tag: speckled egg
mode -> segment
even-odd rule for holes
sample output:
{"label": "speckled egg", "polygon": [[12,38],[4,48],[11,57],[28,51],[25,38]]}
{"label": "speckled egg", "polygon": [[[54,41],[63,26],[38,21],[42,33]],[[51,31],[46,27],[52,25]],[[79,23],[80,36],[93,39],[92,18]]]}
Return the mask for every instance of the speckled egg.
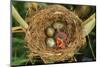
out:
{"label": "speckled egg", "polygon": [[63,26],[63,23],[59,22],[56,22],[53,24],[53,28],[59,30],[62,28],[63,28],[64,24]]}
{"label": "speckled egg", "polygon": [[48,30],[46,32],[47,36],[52,37],[53,36],[55,32],[54,28],[50,27],[46,29]]}
{"label": "speckled egg", "polygon": [[47,38],[46,43],[48,48],[49,47],[54,47],[55,43],[55,40],[52,38]]}

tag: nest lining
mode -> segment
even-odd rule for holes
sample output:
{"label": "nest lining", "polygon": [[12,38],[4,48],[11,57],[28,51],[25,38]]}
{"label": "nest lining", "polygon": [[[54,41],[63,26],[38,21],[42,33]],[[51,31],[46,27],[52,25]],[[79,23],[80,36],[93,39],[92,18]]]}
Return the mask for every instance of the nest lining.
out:
{"label": "nest lining", "polygon": [[[60,5],[53,5],[49,6],[41,10],[35,14],[30,17],[27,17],[28,19],[27,23],[28,21],[29,23],[29,27],[26,32],[26,36],[25,38],[27,42],[27,47],[29,50],[28,58],[29,57],[32,61],[32,57],[33,58],[37,56],[41,57],[41,59],[45,62],[43,63],[47,63],[59,61],[70,60],[79,49],[84,46],[85,41],[85,37],[83,33],[83,27],[81,23],[83,22],[75,15],[75,14],[64,7]],[[56,22],[60,22],[64,24],[64,28],[62,30],[68,34],[66,45],[67,45],[69,46],[63,49],[59,48],[48,48],[46,45],[45,40],[47,36],[46,36],[45,32],[46,28],[50,26],[54,23]]]}

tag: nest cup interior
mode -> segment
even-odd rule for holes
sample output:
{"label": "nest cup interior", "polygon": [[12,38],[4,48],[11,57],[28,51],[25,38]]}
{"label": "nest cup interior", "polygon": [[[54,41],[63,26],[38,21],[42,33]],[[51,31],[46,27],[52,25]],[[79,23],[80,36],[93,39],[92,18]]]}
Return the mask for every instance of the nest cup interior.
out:
{"label": "nest cup interior", "polygon": [[[81,24],[82,22],[75,14],[64,7],[60,5],[53,5],[49,6],[41,10],[32,16],[31,15],[31,19],[29,16],[29,27],[26,32],[26,36],[27,46],[29,49],[29,55],[31,55],[31,57],[38,56],[40,56],[42,60],[46,63],[50,62],[51,61],[58,61],[67,60],[73,56],[74,56],[74,53],[80,49],[83,45],[85,42],[85,37],[84,37],[82,29],[83,29]],[[49,27],[52,27],[54,23],[57,23],[55,22],[59,22],[63,24],[64,25],[62,29],[60,30],[66,33],[67,35],[67,40],[65,41],[65,45],[67,45],[64,49],[58,48],[47,47],[46,40],[48,36],[47,36],[45,32],[47,31],[45,30]]]}

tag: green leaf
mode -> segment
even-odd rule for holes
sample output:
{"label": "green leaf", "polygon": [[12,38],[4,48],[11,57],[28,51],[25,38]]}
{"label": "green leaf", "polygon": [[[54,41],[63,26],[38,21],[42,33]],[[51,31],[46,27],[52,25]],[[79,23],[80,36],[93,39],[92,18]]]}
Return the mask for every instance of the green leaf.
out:
{"label": "green leaf", "polygon": [[95,18],[95,12],[93,15],[88,18],[84,23],[83,21],[84,29],[85,30],[83,30],[86,37],[91,31],[92,31],[95,26],[96,23]]}
{"label": "green leaf", "polygon": [[10,64],[14,65],[18,65],[28,62],[29,60],[22,57],[21,58],[17,57],[16,57],[11,60],[14,61]]}

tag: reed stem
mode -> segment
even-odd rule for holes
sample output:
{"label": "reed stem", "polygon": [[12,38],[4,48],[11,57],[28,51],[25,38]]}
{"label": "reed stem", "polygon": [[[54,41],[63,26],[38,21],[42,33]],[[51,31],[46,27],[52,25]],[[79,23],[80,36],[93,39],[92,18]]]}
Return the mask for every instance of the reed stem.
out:
{"label": "reed stem", "polygon": [[95,26],[96,22],[95,24],[96,20],[95,22],[95,12],[93,15],[89,17],[86,21],[83,22],[84,28],[84,33],[86,37],[92,30]]}
{"label": "reed stem", "polygon": [[20,25],[21,26],[25,29],[29,28],[28,27],[28,25],[19,14],[13,5],[12,6],[12,14],[13,16],[17,21]]}

